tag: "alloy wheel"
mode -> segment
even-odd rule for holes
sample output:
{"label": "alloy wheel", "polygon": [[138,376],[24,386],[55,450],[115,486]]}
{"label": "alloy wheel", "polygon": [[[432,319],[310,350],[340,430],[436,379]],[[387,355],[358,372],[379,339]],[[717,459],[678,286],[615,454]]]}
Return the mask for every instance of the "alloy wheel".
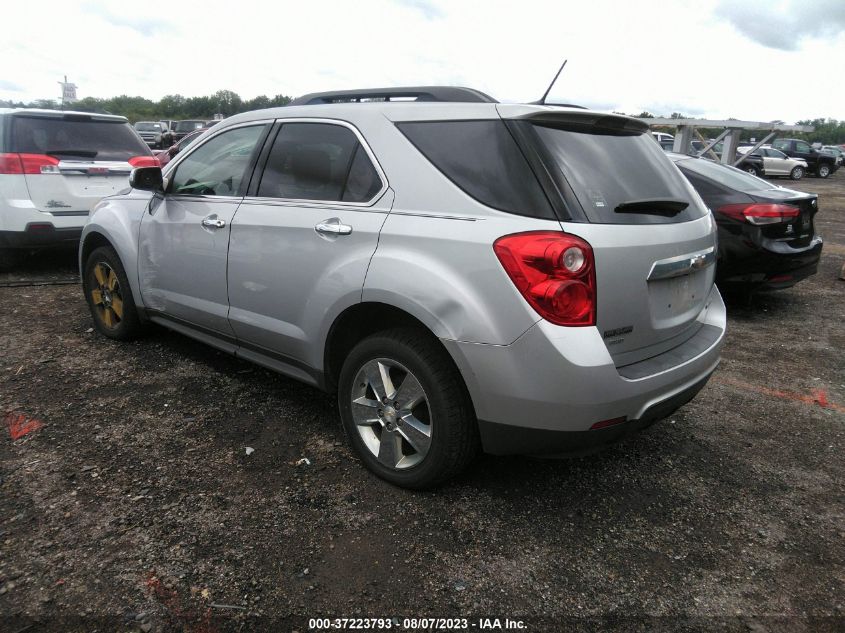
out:
{"label": "alloy wheel", "polygon": [[428,398],[418,379],[406,367],[395,361],[384,357],[367,361],[358,371],[352,386],[351,401],[352,417],[365,446],[386,467],[399,470],[410,468],[421,463],[428,453],[431,446],[432,423]]}
{"label": "alloy wheel", "polygon": [[99,262],[93,267],[94,280],[96,284],[89,292],[96,312],[103,325],[109,329],[116,329],[123,319],[123,296],[118,276],[109,264],[105,262]]}

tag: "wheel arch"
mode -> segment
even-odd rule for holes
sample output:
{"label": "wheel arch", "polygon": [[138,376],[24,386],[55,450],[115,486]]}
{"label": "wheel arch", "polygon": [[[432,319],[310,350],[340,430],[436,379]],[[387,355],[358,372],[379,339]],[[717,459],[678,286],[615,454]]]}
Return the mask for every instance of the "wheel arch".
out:
{"label": "wheel arch", "polygon": [[347,308],[336,317],[328,331],[324,348],[323,363],[324,387],[329,391],[335,391],[343,362],[355,345],[366,337],[378,332],[398,327],[410,327],[425,332],[427,336],[441,346],[460,372],[458,366],[448,349],[442,343],[432,328],[419,318],[407,311],[386,303],[370,301],[357,303]]}

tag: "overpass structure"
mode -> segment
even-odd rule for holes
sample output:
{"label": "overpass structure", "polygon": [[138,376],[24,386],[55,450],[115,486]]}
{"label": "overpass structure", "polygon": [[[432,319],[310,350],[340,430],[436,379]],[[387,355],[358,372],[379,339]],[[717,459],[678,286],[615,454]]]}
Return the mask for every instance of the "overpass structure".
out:
{"label": "overpass structure", "polygon": [[[676,131],[674,136],[673,151],[684,154],[690,153],[691,143],[696,138],[702,141],[706,146],[699,154],[707,154],[725,164],[736,166],[744,159],[744,155],[736,156],[742,131],[757,131],[763,136],[747,154],[751,154],[764,144],[769,143],[782,132],[813,132],[815,127],[803,125],[790,125],[767,122],[748,121],[731,119],[725,120],[717,120],[686,118],[638,118],[651,127],[675,127]],[[711,141],[704,140],[697,128],[721,128],[725,130]],[[720,158],[712,150],[719,141],[723,142],[723,150]]]}

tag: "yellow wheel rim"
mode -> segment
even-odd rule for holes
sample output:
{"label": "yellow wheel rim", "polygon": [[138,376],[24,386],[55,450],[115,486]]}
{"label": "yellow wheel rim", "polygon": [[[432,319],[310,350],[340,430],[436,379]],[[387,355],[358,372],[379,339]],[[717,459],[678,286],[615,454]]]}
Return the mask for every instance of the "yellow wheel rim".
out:
{"label": "yellow wheel rim", "polygon": [[107,262],[98,262],[93,268],[94,284],[90,291],[90,295],[94,306],[96,315],[104,326],[109,329],[114,329],[118,327],[123,318],[123,300],[121,288],[117,275]]}

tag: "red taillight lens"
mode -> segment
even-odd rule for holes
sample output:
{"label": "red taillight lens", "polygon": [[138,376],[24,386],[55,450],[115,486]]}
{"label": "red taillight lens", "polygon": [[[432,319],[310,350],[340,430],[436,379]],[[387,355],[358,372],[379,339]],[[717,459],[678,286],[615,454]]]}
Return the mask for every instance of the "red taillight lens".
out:
{"label": "red taillight lens", "polygon": [[575,236],[560,232],[538,231],[510,235],[499,238],[494,244],[494,250],[509,277],[526,300],[543,318],[558,325],[571,326],[593,326],[596,321],[596,289],[593,251],[587,242]]}
{"label": "red taillight lens", "polygon": [[2,153],[0,156],[0,174],[6,175],[19,174],[23,174],[23,166],[22,166],[19,154],[13,153]]}
{"label": "red taillight lens", "polygon": [[743,203],[725,205],[718,208],[717,212],[737,220],[757,225],[773,224],[791,221],[800,215],[800,209],[796,206],[781,204],[748,204]]}
{"label": "red taillight lens", "polygon": [[0,155],[0,174],[52,174],[59,173],[59,160],[51,156],[35,154],[29,154],[5,153]]}
{"label": "red taillight lens", "polygon": [[159,160],[154,156],[138,156],[128,159],[129,164],[136,168],[143,167],[161,167]]}

